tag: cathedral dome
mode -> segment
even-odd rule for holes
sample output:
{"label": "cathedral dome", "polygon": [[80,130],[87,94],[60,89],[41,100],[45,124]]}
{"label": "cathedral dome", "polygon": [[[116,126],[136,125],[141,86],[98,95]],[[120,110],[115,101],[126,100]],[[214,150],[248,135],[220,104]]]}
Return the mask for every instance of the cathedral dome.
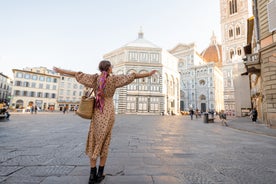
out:
{"label": "cathedral dome", "polygon": [[216,63],[216,66],[221,66],[222,64],[222,46],[219,44],[217,44],[216,37],[213,32],[213,34],[211,38],[211,42],[209,46],[201,53],[201,56],[204,58],[205,62],[212,62]]}

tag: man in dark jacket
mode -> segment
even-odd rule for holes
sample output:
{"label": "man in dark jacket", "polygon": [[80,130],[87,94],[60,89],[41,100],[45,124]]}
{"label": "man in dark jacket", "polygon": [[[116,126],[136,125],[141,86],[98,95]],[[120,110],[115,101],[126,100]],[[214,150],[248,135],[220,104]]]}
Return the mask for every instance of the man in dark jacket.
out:
{"label": "man in dark jacket", "polygon": [[257,110],[255,109],[257,108],[253,108],[252,112],[251,110],[252,121],[256,123],[257,118],[258,114]]}

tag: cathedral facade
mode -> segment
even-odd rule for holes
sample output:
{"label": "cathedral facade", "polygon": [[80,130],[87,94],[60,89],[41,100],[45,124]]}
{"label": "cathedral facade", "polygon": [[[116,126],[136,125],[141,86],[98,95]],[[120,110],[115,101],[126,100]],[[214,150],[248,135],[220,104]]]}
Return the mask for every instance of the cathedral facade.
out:
{"label": "cathedral facade", "polygon": [[180,76],[177,71],[178,59],[163,49],[143,38],[143,33],[139,32],[137,39],[111,52],[104,55],[104,58],[110,61],[114,67],[112,72],[115,74],[126,74],[134,72],[139,73],[149,72],[154,69],[158,72],[151,77],[149,77],[135,80],[130,84],[121,88],[117,89],[114,97],[115,113],[120,114],[180,114]]}
{"label": "cathedral facade", "polygon": [[219,67],[221,64],[221,46],[216,43],[216,39],[214,35],[212,35],[210,46],[204,50],[202,54],[200,54],[196,51],[196,47],[194,43],[190,44],[179,44],[169,51],[170,53],[179,58],[178,70],[181,75],[180,90],[181,99],[180,100],[180,107],[181,111],[187,111],[190,109],[199,109],[201,112],[216,111],[218,112],[224,108],[223,93],[223,80],[222,73]]}

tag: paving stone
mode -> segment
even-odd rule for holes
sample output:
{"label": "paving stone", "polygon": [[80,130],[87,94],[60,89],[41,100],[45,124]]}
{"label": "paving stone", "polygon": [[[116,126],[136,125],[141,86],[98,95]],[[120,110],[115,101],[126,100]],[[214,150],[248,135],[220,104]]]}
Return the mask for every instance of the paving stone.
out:
{"label": "paving stone", "polygon": [[42,182],[45,177],[40,177],[24,176],[11,176],[7,178],[5,178],[7,179],[3,181],[3,184],[38,184]]}
{"label": "paving stone", "polygon": [[122,164],[126,166],[127,164],[128,166],[135,165],[143,165],[143,158],[137,157],[128,157],[122,158],[124,157],[120,158],[115,157],[112,157],[108,158],[107,162],[107,166],[109,164],[118,164],[116,165],[120,164],[118,165]]}
{"label": "paving stone", "polygon": [[134,158],[132,157],[145,158],[153,158],[157,156],[153,153],[145,153],[137,152],[139,153],[135,152],[131,152],[130,154],[129,152],[129,157]]}
{"label": "paving stone", "polygon": [[208,174],[209,173],[205,173],[195,169],[185,169],[180,173],[178,174],[181,174],[181,179],[189,183],[193,183],[208,184],[216,184],[216,182],[209,177]]}
{"label": "paving stone", "polygon": [[166,166],[126,166],[124,171],[124,175],[128,175],[126,176],[133,175],[138,175],[155,176],[170,175],[169,172],[170,174],[169,168]]}
{"label": "paving stone", "polygon": [[68,161],[67,159],[66,165],[70,165],[81,166],[89,166],[90,164],[89,158],[86,156],[85,158],[83,157],[75,157],[77,158],[71,157]]}
{"label": "paving stone", "polygon": [[[0,182],[2,182],[5,183],[3,181],[7,179],[9,177],[6,177],[0,176]],[[3,183],[1,183],[1,184],[2,184]]]}
{"label": "paving stone", "polygon": [[77,167],[76,167],[71,171],[69,175],[72,176],[86,176],[86,177],[90,175],[90,166],[79,166]]}
{"label": "paving stone", "polygon": [[[20,155],[22,152],[21,152],[14,150],[8,150],[10,151],[5,151],[0,153],[0,165],[1,163],[16,157]],[[5,149],[4,147],[3,149]]]}
{"label": "paving stone", "polygon": [[89,177],[85,176],[63,176],[59,177],[55,176],[50,176],[43,180],[44,181],[40,184],[87,184],[89,179]]}
{"label": "paving stone", "polygon": [[128,152],[112,152],[108,155],[111,157],[120,158],[128,158],[129,154]]}
{"label": "paving stone", "polygon": [[182,184],[182,183],[178,178],[171,176],[153,176],[153,183],[156,184],[169,184],[167,183],[172,184]]}
{"label": "paving stone", "polygon": [[0,176],[7,176],[16,171],[24,167],[12,166],[0,166]]}
{"label": "paving stone", "polygon": [[32,176],[55,176],[68,175],[74,168],[74,166],[39,166],[33,167],[35,166],[29,166],[31,167],[26,167],[13,174],[13,175],[20,176],[18,175],[29,176],[27,175]]}
{"label": "paving stone", "polygon": [[103,184],[153,184],[153,178],[150,176],[107,176],[103,182]]}
{"label": "paving stone", "polygon": [[235,168],[225,168],[222,170],[220,170],[220,173],[230,178],[235,181],[235,183],[239,184],[246,183],[263,183],[263,181],[258,177],[252,175],[247,172],[247,171]]}
{"label": "paving stone", "polygon": [[44,157],[33,155],[28,155],[24,156],[18,156],[14,158],[8,160],[0,164],[2,165],[13,166],[17,165],[22,166],[30,166],[41,165],[48,161],[49,161],[50,158],[46,157]]}
{"label": "paving stone", "polygon": [[154,157],[145,157],[144,156],[143,161],[146,165],[159,166],[160,166],[164,165],[164,164],[160,158]]}

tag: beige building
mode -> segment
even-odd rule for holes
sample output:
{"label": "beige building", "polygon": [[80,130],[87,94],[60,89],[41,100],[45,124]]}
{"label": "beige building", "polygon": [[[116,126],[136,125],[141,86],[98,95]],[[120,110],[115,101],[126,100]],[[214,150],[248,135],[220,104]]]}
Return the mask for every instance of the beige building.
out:
{"label": "beige building", "polygon": [[198,109],[203,112],[214,110],[215,111],[219,111],[223,108],[224,104],[223,97],[223,80],[222,73],[219,67],[217,67],[221,65],[221,46],[217,44],[215,35],[212,35],[210,46],[207,48],[200,54],[196,51],[196,47],[194,43],[190,44],[179,44],[172,49],[170,53],[179,58],[178,70],[181,75],[180,90],[181,97],[180,102],[180,107],[181,111],[186,111],[190,109]]}
{"label": "beige building", "polygon": [[45,67],[34,67],[32,68],[25,68],[22,70],[17,69],[13,69],[14,77],[14,84],[12,94],[12,107],[16,109],[22,109],[29,110],[31,107],[36,105],[40,110],[58,110],[62,111],[65,107],[69,110],[73,110],[75,106],[79,104],[81,97],[83,93],[83,86],[76,81],[74,77],[62,76],[52,70],[50,70]]}
{"label": "beige building", "polygon": [[154,69],[158,72],[152,77],[137,79],[129,85],[118,89],[117,90],[114,96],[114,100],[116,112],[120,114],[125,113],[150,114],[179,114],[180,100],[180,93],[179,95],[180,88],[179,84],[180,78],[179,74],[177,70],[178,59],[163,49],[143,38],[143,33],[139,32],[137,39],[111,52],[104,55],[104,59],[110,60],[114,66],[113,73],[118,74],[125,74],[133,72],[139,73],[148,72]]}
{"label": "beige building", "polygon": [[243,115],[243,111],[251,108],[250,93],[249,78],[245,75],[240,75],[246,71],[242,58],[244,57],[243,47],[247,42],[247,20],[252,14],[251,4],[252,4],[251,0],[220,0],[221,18],[221,23],[222,45],[222,68],[224,80],[224,100],[225,110],[228,115],[239,116]]}
{"label": "beige building", "polygon": [[276,33],[275,35],[276,27],[276,0],[252,0],[253,4],[252,8],[255,15],[247,20],[248,27],[247,36],[247,44],[244,48],[246,52],[245,64],[247,69],[246,74],[250,77],[252,106],[257,109],[258,113],[258,121],[270,126],[276,127]]}
{"label": "beige building", "polygon": [[75,106],[78,106],[82,96],[83,95],[84,87],[83,85],[78,83],[74,77],[64,76],[60,76],[59,84],[57,101],[58,105],[58,109],[61,111],[64,110],[65,106],[68,110],[74,110]]}
{"label": "beige building", "polygon": [[17,69],[13,69],[14,79],[14,84],[12,92],[13,99],[12,97],[11,105],[13,108],[29,110],[31,107],[36,105],[40,110],[57,109],[57,101],[56,101],[58,89],[58,85],[60,76],[55,73],[55,72],[44,67],[37,67],[35,68],[26,68],[22,70]]}

